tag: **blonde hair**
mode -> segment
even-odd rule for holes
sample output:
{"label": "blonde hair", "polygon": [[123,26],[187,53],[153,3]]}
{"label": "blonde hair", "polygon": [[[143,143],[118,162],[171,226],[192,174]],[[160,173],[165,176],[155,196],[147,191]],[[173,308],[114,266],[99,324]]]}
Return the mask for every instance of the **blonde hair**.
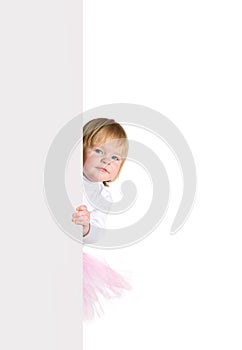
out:
{"label": "blonde hair", "polygon": [[[85,149],[92,147],[98,144],[103,144],[107,142],[107,140],[113,140],[117,141],[118,146],[122,146],[122,162],[119,171],[117,175],[113,180],[117,178],[122,168],[128,153],[128,139],[125,131],[122,126],[113,119],[103,118],[97,118],[90,121],[84,125],[83,130],[83,154]],[[108,184],[111,180],[109,181],[104,181],[103,184],[108,187]],[[84,160],[84,154],[83,157]]]}

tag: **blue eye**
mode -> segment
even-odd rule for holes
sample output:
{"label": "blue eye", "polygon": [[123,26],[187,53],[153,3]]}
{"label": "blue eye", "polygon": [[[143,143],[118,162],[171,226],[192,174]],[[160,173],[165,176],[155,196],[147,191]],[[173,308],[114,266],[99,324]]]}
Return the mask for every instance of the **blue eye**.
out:
{"label": "blue eye", "polygon": [[120,160],[117,156],[113,155],[112,158],[112,160],[119,161]]}
{"label": "blue eye", "polygon": [[102,150],[100,149],[95,149],[94,151],[98,154],[103,154]]}

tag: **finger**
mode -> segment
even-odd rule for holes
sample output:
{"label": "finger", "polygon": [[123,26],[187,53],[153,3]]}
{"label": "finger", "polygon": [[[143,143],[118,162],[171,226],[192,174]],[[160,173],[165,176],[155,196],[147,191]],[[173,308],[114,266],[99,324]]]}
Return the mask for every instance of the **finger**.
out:
{"label": "finger", "polygon": [[86,219],[86,218],[83,218],[79,219],[74,219],[72,220],[75,224],[80,225],[85,225],[85,226],[89,224],[90,223],[89,220]]}
{"label": "finger", "polygon": [[79,206],[75,209],[78,211],[84,210],[88,208],[84,205],[80,205],[82,206]]}
{"label": "finger", "polygon": [[72,214],[72,218],[74,219],[78,219],[84,216],[88,216],[88,214],[82,211],[81,212],[77,212]]}
{"label": "finger", "polygon": [[72,221],[73,222],[76,224],[81,225],[83,224],[83,219],[81,218],[73,218]]}
{"label": "finger", "polygon": [[89,222],[90,221],[88,216],[84,215],[84,216],[79,217],[74,220],[76,220],[82,223],[86,223],[85,224]]}
{"label": "finger", "polygon": [[86,210],[82,210],[84,211],[79,211],[76,213],[76,217],[87,216],[89,217],[90,215],[88,211]]}
{"label": "finger", "polygon": [[87,212],[78,212],[74,214],[73,213],[72,219],[75,220],[80,220],[84,219],[86,220],[90,220],[90,214]]}

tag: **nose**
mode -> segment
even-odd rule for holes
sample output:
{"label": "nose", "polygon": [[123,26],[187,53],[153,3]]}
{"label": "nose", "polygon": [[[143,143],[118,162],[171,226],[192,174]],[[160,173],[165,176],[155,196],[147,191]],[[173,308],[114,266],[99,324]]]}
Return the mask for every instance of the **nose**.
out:
{"label": "nose", "polygon": [[111,163],[111,158],[110,158],[106,156],[104,156],[101,161],[105,164],[107,164]]}

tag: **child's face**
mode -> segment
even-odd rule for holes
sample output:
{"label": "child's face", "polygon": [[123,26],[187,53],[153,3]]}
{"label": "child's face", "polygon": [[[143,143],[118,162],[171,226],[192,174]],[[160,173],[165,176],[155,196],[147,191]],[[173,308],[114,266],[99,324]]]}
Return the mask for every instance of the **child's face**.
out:
{"label": "child's face", "polygon": [[93,146],[84,150],[84,160],[83,171],[86,177],[90,180],[96,182],[100,182],[112,180],[116,177],[119,171],[122,164],[122,160],[121,156],[122,152],[122,147],[117,145],[117,143],[114,139],[103,144]]}

